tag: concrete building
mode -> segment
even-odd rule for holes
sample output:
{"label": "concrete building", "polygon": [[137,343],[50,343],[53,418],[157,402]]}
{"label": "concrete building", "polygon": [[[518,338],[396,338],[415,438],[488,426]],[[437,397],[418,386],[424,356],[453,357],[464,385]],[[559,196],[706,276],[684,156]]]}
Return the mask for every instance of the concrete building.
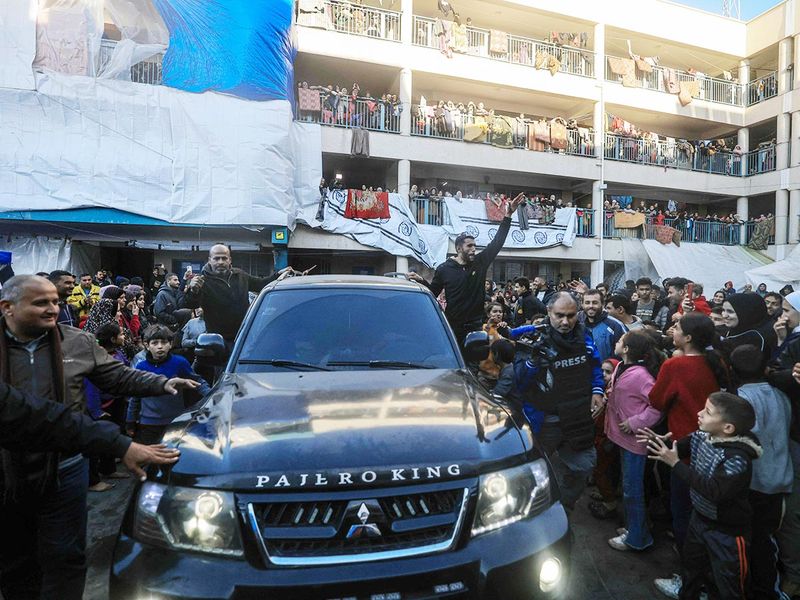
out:
{"label": "concrete building", "polygon": [[[746,23],[662,0],[628,1],[461,0],[457,4],[460,40],[452,41],[453,14],[444,15],[437,0],[368,0],[354,4],[340,0],[319,0],[297,6],[295,80],[314,86],[361,86],[356,111],[363,111],[361,125],[370,130],[370,158],[350,158],[351,120],[343,123],[308,111],[295,113],[297,119],[320,123],[323,177],[341,178],[346,187],[379,186],[407,196],[413,185],[469,194],[524,191],[556,196],[580,208],[578,238],[572,248],[503,251],[494,265],[494,279],[540,274],[553,279],[590,275],[596,283],[624,259],[621,238],[631,233],[616,229],[602,209],[606,196],[621,196],[664,206],[669,199],[699,214],[737,214],[744,222],[769,213],[775,216],[774,240],[766,254],[780,260],[800,238],[800,68],[800,11],[796,0],[788,0]],[[202,261],[207,246],[220,239],[233,242],[255,273],[271,270],[273,245],[267,229],[183,227],[137,219],[115,223],[92,208],[45,215],[5,213],[0,232],[67,236],[99,247],[101,263],[117,271],[162,262],[175,269]],[[573,120],[566,149],[534,149],[528,139],[516,140],[513,149],[465,142],[459,124],[437,127],[435,112],[425,108],[441,101],[482,104],[500,116]],[[289,236],[288,261],[302,269],[316,264],[318,272],[382,272],[406,269],[409,261],[336,235],[299,225]],[[685,241],[730,245],[745,244],[753,225],[733,229],[709,224],[696,227]],[[411,198],[412,210],[420,222],[441,226],[442,208],[438,198]],[[374,117],[367,92],[376,100],[384,94],[396,95],[402,108],[396,118]],[[725,147],[690,151],[680,141],[725,140]],[[612,116],[649,134],[636,138],[610,127]],[[140,68],[131,77],[142,85],[159,85],[158,77]],[[638,56],[637,69],[620,75],[618,58],[627,59]],[[685,106],[670,87],[684,84],[693,96]],[[566,32],[576,37],[553,38],[553,32]]]}

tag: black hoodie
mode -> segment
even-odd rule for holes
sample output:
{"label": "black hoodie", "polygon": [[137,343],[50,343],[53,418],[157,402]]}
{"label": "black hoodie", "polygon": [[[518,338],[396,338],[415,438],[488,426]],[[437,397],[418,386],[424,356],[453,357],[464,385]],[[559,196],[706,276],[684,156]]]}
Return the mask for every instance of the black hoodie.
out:
{"label": "black hoodie", "polygon": [[186,307],[191,308],[202,307],[207,333],[219,333],[228,342],[233,342],[249,306],[249,292],[259,293],[262,288],[276,279],[279,273],[263,278],[254,277],[237,268],[233,268],[225,274],[216,274],[207,263],[201,273],[205,281],[199,290],[188,285],[186,296]]}

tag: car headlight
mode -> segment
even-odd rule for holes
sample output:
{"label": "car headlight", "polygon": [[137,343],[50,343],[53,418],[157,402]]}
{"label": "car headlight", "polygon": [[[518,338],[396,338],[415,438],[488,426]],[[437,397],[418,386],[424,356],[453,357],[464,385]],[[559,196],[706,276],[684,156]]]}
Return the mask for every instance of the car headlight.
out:
{"label": "car headlight", "polygon": [[478,502],[472,529],[473,536],[492,531],[531,516],[540,511],[550,504],[550,480],[547,464],[543,458],[533,462],[517,467],[484,475],[480,478]]}
{"label": "car headlight", "polygon": [[223,491],[167,486],[150,481],[142,485],[137,500],[133,523],[133,536],[140,541],[166,547],[230,556],[243,556],[243,551],[239,525],[232,493]]}

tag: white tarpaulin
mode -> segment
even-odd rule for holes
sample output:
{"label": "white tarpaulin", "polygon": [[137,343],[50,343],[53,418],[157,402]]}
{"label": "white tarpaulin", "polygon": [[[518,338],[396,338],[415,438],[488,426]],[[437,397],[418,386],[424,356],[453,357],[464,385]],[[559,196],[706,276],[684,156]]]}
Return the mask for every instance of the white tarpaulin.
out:
{"label": "white tarpaulin", "polygon": [[390,219],[374,219],[344,218],[347,201],[347,190],[328,191],[323,222],[316,220],[319,200],[306,206],[302,216],[297,218],[311,227],[320,227],[325,230],[348,237],[363,245],[381,249],[393,255],[413,258],[432,268],[443,262],[446,258],[448,243],[446,232],[430,237],[421,231],[412,214],[406,198],[398,194],[388,194],[390,214]]}
{"label": "white tarpaulin", "polygon": [[[294,216],[309,199],[302,195],[316,196],[321,168],[319,128],[302,127],[294,133],[291,108],[286,101],[252,102],[217,93],[195,94],[164,87],[51,73],[37,76],[37,91],[0,89],[0,210],[38,210],[86,207],[110,207],[171,222],[202,224],[246,224],[294,226]],[[295,173],[295,163],[305,164],[300,175]],[[297,189],[296,177],[309,177]]]}
{"label": "white tarpaulin", "polygon": [[[516,214],[513,218],[510,232],[504,245],[505,248],[543,249],[561,245],[572,247],[576,234],[576,212],[574,208],[562,208],[556,210],[554,222],[548,225],[530,223],[529,229],[520,229]],[[449,215],[451,225],[445,227],[452,236],[465,232],[474,236],[478,246],[485,247],[490,243],[497,231],[499,223],[488,220],[484,201],[472,199],[458,199],[449,197],[444,199]]]}
{"label": "white tarpaulin", "polygon": [[64,239],[41,237],[1,237],[0,242],[0,251],[12,252],[12,267],[16,275],[25,274],[33,274],[39,272],[49,272],[60,269],[69,270],[71,266],[71,242]]}
{"label": "white tarpaulin", "polygon": [[752,284],[754,288],[761,283],[766,283],[768,290],[778,291],[784,286],[788,284],[792,285],[796,289],[800,289],[800,246],[796,246],[784,259],[776,262],[749,270],[745,273],[748,282]]}
{"label": "white tarpaulin", "polygon": [[34,89],[35,82],[31,66],[35,57],[36,47],[36,12],[37,0],[1,0],[0,5],[0,88]]}
{"label": "white tarpaulin", "polygon": [[711,294],[717,289],[721,289],[726,281],[732,280],[736,283],[744,278],[745,271],[764,265],[769,259],[739,246],[725,246],[701,243],[685,243],[678,247],[673,244],[664,245],[654,240],[642,240],[641,242],[661,279],[679,276],[703,284],[705,291]]}
{"label": "white tarpaulin", "polygon": [[621,238],[624,266],[624,280],[636,280],[642,277],[649,277],[653,283],[660,284],[661,278],[658,272],[655,268],[641,240],[632,238]]}

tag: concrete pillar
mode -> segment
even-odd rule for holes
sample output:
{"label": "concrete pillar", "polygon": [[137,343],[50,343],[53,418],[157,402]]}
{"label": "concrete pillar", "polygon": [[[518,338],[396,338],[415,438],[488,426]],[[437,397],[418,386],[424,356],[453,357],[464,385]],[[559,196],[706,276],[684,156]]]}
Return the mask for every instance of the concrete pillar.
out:
{"label": "concrete pillar", "polygon": [[604,127],[605,117],[603,113],[603,104],[600,102],[594,102],[593,119],[594,136],[595,150],[595,155],[598,159],[602,158],[605,143],[604,136]]}
{"label": "concrete pillar", "polygon": [[413,0],[401,0],[401,8],[400,6],[401,14],[400,22],[401,30],[401,41],[403,44],[412,45],[413,24]]}
{"label": "concrete pillar", "polygon": [[789,194],[789,205],[788,228],[788,233],[787,240],[789,244],[797,244],[800,240],[800,189],[795,190],[791,190]]}
{"label": "concrete pillar", "polygon": [[793,53],[793,89],[800,89],[800,34],[794,36]]}
{"label": "concrete pillar", "polygon": [[790,165],[791,167],[800,165],[800,111],[792,112],[791,120],[790,143]]}
{"label": "concrete pillar", "polygon": [[[737,205],[736,212],[739,218],[743,221],[747,221],[749,218],[749,201],[748,197],[739,197],[737,200]],[[746,244],[746,225],[742,224],[740,227],[740,244]]]}
{"label": "concrete pillar", "polygon": [[737,144],[742,147],[743,152],[749,152],[749,128],[745,127],[739,129],[737,133]]}
{"label": "concrete pillar", "polygon": [[738,80],[742,85],[746,85],[751,79],[750,74],[750,63],[749,59],[744,59],[740,61],[738,76]]}
{"label": "concrete pillar", "polygon": [[605,217],[603,207],[604,185],[599,181],[594,181],[592,185],[592,208],[594,212],[594,230],[598,253],[598,259],[591,262],[591,285],[595,286],[604,280],[603,230],[603,225]]}
{"label": "concrete pillar", "polygon": [[792,84],[792,71],[790,68],[793,63],[793,37],[788,37],[781,40],[779,43],[778,86],[778,93],[783,94],[791,90]]}
{"label": "concrete pillar", "polygon": [[598,81],[602,82],[605,78],[605,66],[606,62],[605,51],[605,26],[602,22],[594,25],[595,76]]}
{"label": "concrete pillar", "polygon": [[789,190],[781,189],[775,192],[775,241],[776,245],[785,245],[787,242],[789,206]]}
{"label": "concrete pillar", "polygon": [[401,135],[410,136],[412,115],[411,116],[412,94],[412,71],[408,68],[403,68],[400,73],[398,98],[402,105],[402,110],[400,118],[400,131]]}
{"label": "concrete pillar", "polygon": [[791,113],[780,113],[777,117],[777,126],[776,139],[777,143],[776,152],[776,166],[777,170],[786,169],[789,165],[790,139]]}
{"label": "concrete pillar", "polygon": [[403,199],[408,199],[410,188],[410,160],[402,159],[397,162],[397,191]]}

